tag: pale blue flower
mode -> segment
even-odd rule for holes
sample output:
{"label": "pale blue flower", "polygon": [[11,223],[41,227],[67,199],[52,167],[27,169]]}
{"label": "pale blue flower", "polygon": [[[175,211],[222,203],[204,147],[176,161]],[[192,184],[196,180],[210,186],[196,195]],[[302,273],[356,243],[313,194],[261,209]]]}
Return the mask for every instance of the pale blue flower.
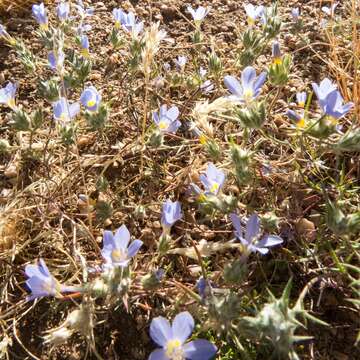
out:
{"label": "pale blue flower", "polygon": [[201,23],[207,15],[209,13],[210,9],[205,7],[200,6],[195,10],[190,6],[188,6],[187,9],[193,18],[194,22],[198,25],[201,24]]}
{"label": "pale blue flower", "polygon": [[283,243],[283,239],[278,236],[274,235],[267,235],[261,236],[260,225],[260,218],[255,213],[247,220],[246,225],[245,234],[243,231],[240,218],[234,213],[230,215],[230,217],[232,222],[235,229],[235,235],[240,241],[245,248],[247,252],[258,252],[262,254],[267,254],[269,250],[268,248]]}
{"label": "pale blue flower", "polygon": [[127,13],[120,9],[113,9],[113,15],[115,19],[115,28],[120,28],[120,26],[127,32],[132,34],[132,35],[136,37],[142,32],[143,28],[143,22],[137,21],[137,19],[134,14],[134,13],[131,12]]}
{"label": "pale blue flower", "polygon": [[249,102],[255,99],[259,96],[262,87],[266,79],[267,73],[263,72],[256,78],[256,72],[254,68],[249,66],[243,70],[241,78],[241,84],[235,77],[231,76],[225,76],[224,81],[225,85],[232,94],[228,97],[232,100],[243,103]]}
{"label": "pale blue flower", "polygon": [[334,15],[335,10],[338,5],[337,1],[336,3],[333,3],[330,7],[326,6],[324,6],[321,8],[323,12],[327,14],[329,16],[333,17]]}
{"label": "pale blue flower", "polygon": [[27,297],[27,300],[32,300],[36,298],[47,296],[59,296],[63,292],[71,292],[79,290],[74,287],[70,286],[66,286],[61,284],[52,276],[47,267],[43,259],[39,259],[39,263],[35,265],[26,265],[25,269],[25,273],[29,279],[25,282],[27,286],[31,292],[31,295]]}
{"label": "pale blue flower", "polygon": [[278,41],[274,41],[272,45],[272,52],[273,62],[276,64],[281,64],[282,62],[282,56],[280,48],[280,45]]}
{"label": "pale blue flower", "polygon": [[189,312],[180,312],[174,319],[172,326],[166,318],[160,316],[153,319],[150,326],[150,335],[153,341],[161,347],[161,349],[157,349],[152,352],[149,357],[149,360],[181,360],[185,359],[192,360],[209,360],[213,358],[217,351],[217,347],[209,341],[201,339],[191,341],[186,343],[194,329],[194,320]]}
{"label": "pale blue flower", "polygon": [[172,133],[176,133],[177,129],[181,126],[181,122],[177,119],[179,115],[179,111],[177,107],[175,106],[170,107],[172,108],[167,109],[167,105],[162,105],[159,113],[157,112],[153,112],[152,114],[154,123],[157,125],[158,129],[162,132]]}
{"label": "pale blue flower", "polygon": [[77,102],[71,104],[69,103],[68,102],[66,98],[62,97],[57,101],[53,104],[53,111],[54,119],[60,123],[61,125],[65,125],[71,121],[80,111],[80,104]]}
{"label": "pale blue flower", "polygon": [[48,20],[45,5],[44,7],[44,3],[40,3],[42,4],[36,5],[37,4],[32,5],[32,11],[33,15],[40,26],[41,29],[46,30],[48,27]]}
{"label": "pale blue flower", "polygon": [[60,73],[62,73],[64,68],[65,55],[63,51],[61,50],[56,51],[58,52],[51,51],[48,56],[48,60],[50,68],[54,71]]}
{"label": "pale blue flower", "polygon": [[300,16],[300,12],[299,8],[292,8],[291,11],[291,15],[293,19],[295,22],[299,21]]}
{"label": "pale blue flower", "polygon": [[178,56],[178,58],[174,60],[174,62],[178,71],[183,71],[187,62],[187,57],[185,56]]}
{"label": "pale blue flower", "polygon": [[68,19],[70,12],[70,4],[67,2],[62,2],[60,3],[59,3],[56,9],[57,15],[59,20],[62,22],[66,21]]}
{"label": "pale blue flower", "polygon": [[86,35],[82,35],[80,39],[81,49],[81,53],[83,57],[88,58],[90,56],[89,49],[89,41],[87,36]]}
{"label": "pale blue flower", "polygon": [[163,204],[162,211],[161,223],[165,232],[169,233],[171,228],[175,223],[176,222],[182,218],[181,208],[181,204],[177,201],[173,202],[169,199]]}
{"label": "pale blue flower", "polygon": [[74,6],[77,10],[79,14],[82,19],[86,18],[88,16],[92,16],[94,13],[94,9],[93,7],[89,8],[86,9],[83,3],[83,1],[79,0],[77,2]]}
{"label": "pale blue flower", "polygon": [[206,172],[200,175],[199,178],[205,189],[205,194],[212,194],[217,195],[222,188],[224,184],[225,180],[226,177],[224,172],[216,167],[213,163],[209,163],[207,167]]}
{"label": "pale blue flower", "polygon": [[115,235],[110,231],[106,230],[104,231],[103,246],[101,253],[106,262],[104,266],[106,268],[122,267],[126,267],[129,263],[132,257],[136,255],[140,248],[143,244],[143,242],[137,239],[137,240],[132,241],[130,245],[130,234],[126,226],[122,225],[121,227],[116,230]]}
{"label": "pale blue flower", "polygon": [[255,24],[256,19],[262,16],[264,12],[264,6],[255,6],[252,4],[245,4],[244,7],[247,17],[248,21],[248,24],[251,25],[251,26]]}
{"label": "pale blue flower", "polygon": [[90,86],[83,91],[80,98],[80,101],[87,110],[92,111],[97,111],[101,103],[101,96],[94,86]]}
{"label": "pale blue flower", "polygon": [[312,85],[313,89],[318,99],[321,108],[324,114],[333,118],[338,119],[345,115],[353,106],[354,104],[350,102],[346,104],[343,104],[343,99],[337,88],[338,87],[327,78],[323,79],[319,85],[313,82]]}
{"label": "pale blue flower", "polygon": [[288,110],[286,113],[287,116],[296,123],[297,127],[302,128],[303,128],[307,125],[306,124],[304,116],[304,113],[301,114],[301,115],[292,110]]}
{"label": "pale blue flower", "polygon": [[296,95],[296,97],[297,103],[299,107],[304,108],[306,103],[307,97],[307,93],[305,92],[298,92]]}
{"label": "pale blue flower", "polygon": [[17,108],[15,101],[15,97],[17,88],[17,84],[10,82],[5,86],[5,87],[0,89],[0,104],[2,104],[6,105],[13,110],[16,110]]}

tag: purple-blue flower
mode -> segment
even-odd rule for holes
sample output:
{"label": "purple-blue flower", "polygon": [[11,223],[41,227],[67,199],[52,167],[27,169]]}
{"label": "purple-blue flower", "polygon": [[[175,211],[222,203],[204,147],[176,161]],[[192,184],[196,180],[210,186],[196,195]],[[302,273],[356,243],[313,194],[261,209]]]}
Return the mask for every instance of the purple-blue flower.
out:
{"label": "purple-blue flower", "polygon": [[65,55],[63,51],[61,50],[56,51],[58,52],[51,51],[48,56],[48,60],[50,68],[54,71],[56,72],[62,73],[65,59]]}
{"label": "purple-blue flower", "polygon": [[57,15],[59,20],[62,22],[66,21],[68,19],[70,12],[70,6],[68,2],[62,2],[60,3],[59,3],[56,9]]}
{"label": "purple-blue flower", "polygon": [[48,27],[48,20],[45,5],[44,7],[44,3],[40,3],[39,5],[35,4],[32,7],[32,12],[41,29],[46,30]]}
{"label": "purple-blue flower", "polygon": [[113,15],[115,19],[115,27],[118,28],[122,27],[126,32],[130,33],[135,37],[142,32],[143,28],[143,22],[138,22],[136,17],[135,17],[134,13],[131,12],[127,13],[120,9],[113,9]]}
{"label": "purple-blue flower", "polygon": [[292,8],[291,11],[291,15],[294,21],[296,22],[298,21],[300,16],[300,12],[299,8]]}
{"label": "purple-blue flower", "polygon": [[305,92],[298,92],[296,95],[296,97],[297,103],[299,107],[304,108],[305,106],[305,105],[307,98],[307,93]]}
{"label": "purple-blue flower", "polygon": [[172,201],[168,199],[163,205],[162,209],[162,213],[161,222],[164,232],[169,233],[171,228],[174,224],[174,223],[182,218],[181,208],[181,204],[177,201],[173,202]]}
{"label": "purple-blue flower", "polygon": [[272,45],[272,55],[274,64],[281,64],[282,62],[282,56],[280,48],[280,45],[278,41],[274,41]]}
{"label": "purple-blue flower", "polygon": [[337,1],[336,3],[333,3],[330,7],[326,6],[324,6],[321,8],[323,12],[327,14],[329,16],[333,17],[334,15],[335,10],[338,5]]}
{"label": "purple-blue flower", "polygon": [[257,214],[251,215],[246,224],[245,235],[242,228],[240,217],[233,213],[230,216],[232,222],[235,229],[235,235],[240,241],[245,248],[247,252],[259,252],[264,255],[268,253],[270,247],[278,245],[282,243],[283,239],[278,236],[274,235],[267,235],[261,236],[260,225],[260,220]]}
{"label": "purple-blue flower", "polygon": [[201,23],[207,15],[209,13],[210,9],[201,6],[199,7],[195,10],[190,6],[188,6],[187,9],[188,11],[191,15],[196,25],[202,24]]}
{"label": "purple-blue flower", "polygon": [[81,53],[83,57],[88,58],[90,56],[89,49],[89,43],[88,36],[83,34],[80,39],[81,49]]}
{"label": "purple-blue flower", "polygon": [[209,163],[206,172],[200,175],[199,178],[205,189],[205,194],[212,194],[217,195],[222,188],[224,184],[225,180],[226,177],[224,172],[223,171],[218,169],[213,163]]}
{"label": "purple-blue flower", "polygon": [[100,105],[101,101],[101,96],[94,86],[90,86],[83,91],[80,98],[80,101],[85,108],[90,111],[97,111]]}
{"label": "purple-blue flower", "polygon": [[47,296],[59,296],[63,292],[72,292],[77,290],[75,287],[62,285],[52,276],[47,267],[43,259],[39,259],[38,264],[34,265],[26,265],[25,269],[25,273],[29,279],[26,282],[27,287],[31,290],[31,295],[27,297],[27,300],[31,300],[42,297]]}
{"label": "purple-blue flower", "polygon": [[196,284],[196,287],[201,297],[202,301],[205,301],[207,297],[211,292],[212,288],[212,283],[210,280],[203,278],[205,277],[200,277]]}
{"label": "purple-blue flower", "polygon": [[71,121],[80,111],[80,104],[77,102],[70,104],[67,100],[67,99],[63,97],[56,101],[53,105],[53,111],[54,119],[60,123],[61,125],[65,125]]}
{"label": "purple-blue flower", "polygon": [[16,110],[17,107],[15,101],[15,97],[17,88],[17,84],[10,82],[5,86],[5,87],[0,89],[0,104],[4,104],[11,108],[12,110]]}
{"label": "purple-blue flower", "polygon": [[354,104],[351,102],[343,104],[343,99],[335,84],[330,81],[329,79],[325,78],[319,85],[315,83],[312,84],[313,89],[318,99],[321,108],[324,114],[334,119],[338,119],[345,115],[352,108]]}
{"label": "purple-blue flower", "polygon": [[183,71],[187,62],[187,57],[185,56],[178,56],[178,58],[174,60],[176,67],[178,71]]}
{"label": "purple-blue flower", "polygon": [[261,88],[264,83],[266,79],[267,73],[263,72],[256,78],[256,72],[254,68],[248,65],[243,71],[241,77],[241,84],[235,77],[231,76],[225,76],[224,82],[226,87],[232,93],[229,97],[232,100],[243,103],[249,102],[255,99],[260,94]]}
{"label": "purple-blue flower", "polygon": [[177,107],[175,106],[170,107],[168,110],[166,105],[162,105],[159,113],[154,111],[152,114],[154,123],[155,123],[160,131],[170,133],[176,133],[177,129],[181,126],[181,122],[177,119],[179,115],[179,111]]}
{"label": "purple-blue flower", "polygon": [[104,266],[105,268],[122,267],[126,267],[130,261],[132,257],[136,255],[143,243],[142,241],[137,239],[131,242],[129,246],[130,238],[130,234],[126,226],[122,225],[121,227],[116,230],[115,235],[110,231],[106,230],[104,231],[103,246],[101,253],[106,262]]}
{"label": "purple-blue flower", "polygon": [[297,127],[302,128],[304,128],[306,124],[304,117],[304,114],[301,115],[297,113],[292,110],[288,110],[286,113],[287,116],[296,123]]}
{"label": "purple-blue flower", "polygon": [[77,0],[77,4],[74,5],[74,6],[77,10],[81,18],[81,19],[85,19],[88,16],[92,16],[94,13],[94,8],[91,7],[91,8],[86,9],[84,5],[82,0]]}
{"label": "purple-blue flower", "polygon": [[246,14],[247,15],[248,23],[250,26],[254,25],[257,18],[262,16],[261,15],[264,13],[264,6],[255,6],[252,4],[245,4],[244,7]]}
{"label": "purple-blue flower", "polygon": [[209,360],[217,353],[217,347],[209,341],[201,339],[194,340],[186,343],[186,341],[190,336],[195,326],[193,318],[189,312],[181,312],[174,318],[172,326],[166,318],[160,316],[153,319],[150,326],[150,335],[153,341],[159,345],[162,349],[157,349],[152,352],[149,357],[149,360],[178,360],[182,359],[195,360]]}

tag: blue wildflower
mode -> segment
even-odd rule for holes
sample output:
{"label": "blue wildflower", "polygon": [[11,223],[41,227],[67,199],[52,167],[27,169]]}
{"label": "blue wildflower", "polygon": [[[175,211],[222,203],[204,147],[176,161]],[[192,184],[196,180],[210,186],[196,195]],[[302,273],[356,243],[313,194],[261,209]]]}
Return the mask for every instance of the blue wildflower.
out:
{"label": "blue wildflower", "polygon": [[247,17],[248,23],[251,27],[252,26],[254,25],[257,18],[261,17],[264,12],[264,6],[255,6],[252,4],[245,4],[244,7]]}
{"label": "blue wildflower", "polygon": [[80,104],[77,102],[70,104],[68,102],[66,98],[62,97],[57,101],[53,104],[53,111],[54,119],[60,123],[61,125],[65,125],[71,121],[80,111]]}
{"label": "blue wildflower", "polygon": [[113,11],[113,15],[115,19],[115,28],[119,28],[122,27],[126,32],[130,33],[135,37],[136,37],[142,32],[143,28],[143,22],[138,22],[136,17],[135,17],[134,13],[131,12],[127,13],[120,9],[114,9]]}
{"label": "blue wildflower", "polygon": [[178,71],[183,71],[187,62],[187,57],[185,56],[178,56],[178,58],[174,60],[174,62]]}
{"label": "blue wildflower", "polygon": [[160,131],[165,132],[172,133],[176,133],[177,129],[181,126],[181,122],[177,119],[179,115],[179,111],[177,107],[175,106],[170,107],[168,110],[166,105],[162,105],[160,109],[160,112],[153,112],[152,114],[154,123],[155,123]]}
{"label": "blue wildflower", "polygon": [[1,24],[0,25],[0,38],[2,38],[6,41],[11,45],[15,45],[16,43],[16,39],[13,38],[7,31],[5,27]]}
{"label": "blue wildflower", "polygon": [[9,82],[5,87],[0,89],[0,104],[4,104],[6,105],[13,110],[16,110],[17,108],[15,101],[15,97],[17,88],[17,86],[15,83]]}
{"label": "blue wildflower", "polygon": [[94,13],[94,8],[88,8],[86,9],[84,5],[82,0],[77,0],[77,4],[74,5],[74,6],[77,10],[82,20],[88,16],[92,16]]}
{"label": "blue wildflower", "polygon": [[90,86],[83,91],[80,98],[80,101],[87,110],[92,111],[97,111],[100,105],[101,101],[101,96],[98,92],[95,87],[91,86]]}
{"label": "blue wildflower", "polygon": [[299,107],[304,108],[305,106],[305,105],[307,98],[307,93],[305,92],[298,92],[296,95],[296,97],[297,103]]}
{"label": "blue wildflower", "polygon": [[122,267],[126,267],[130,261],[132,257],[136,255],[143,243],[143,242],[137,239],[137,240],[132,241],[129,246],[130,238],[130,234],[126,226],[122,225],[114,234],[110,231],[106,230],[104,231],[103,246],[101,253],[106,262],[105,264],[105,268]]}
{"label": "blue wildflower", "polygon": [[251,215],[246,224],[245,235],[243,232],[241,222],[239,217],[235,214],[230,215],[231,220],[235,229],[235,235],[240,241],[245,248],[246,252],[259,252],[264,255],[268,253],[269,249],[267,248],[283,243],[283,239],[278,236],[274,235],[266,235],[261,237],[260,226],[260,220],[257,214],[253,213],[255,214]]}
{"label": "blue wildflower", "polygon": [[200,6],[195,10],[190,6],[188,6],[187,9],[188,11],[191,15],[194,21],[197,26],[201,24],[201,23],[207,15],[209,13],[210,9],[205,7]]}
{"label": "blue wildflower", "polygon": [[302,114],[300,115],[292,110],[288,110],[286,113],[287,116],[296,123],[297,127],[302,128],[304,128],[306,124],[304,117],[304,114]]}
{"label": "blue wildflower", "polygon": [[50,52],[48,56],[48,60],[50,68],[54,71],[60,73],[62,73],[64,68],[65,55],[62,50],[59,49],[59,50],[55,52],[53,51]]}
{"label": "blue wildflower", "polygon": [[27,297],[27,300],[32,300],[36,298],[47,296],[59,296],[63,292],[72,292],[77,290],[75,287],[62,285],[52,276],[47,267],[43,259],[39,259],[39,263],[35,265],[26,265],[25,269],[25,273],[29,279],[26,282],[27,287],[31,290],[31,295]]}
{"label": "blue wildflower", "polygon": [[294,21],[297,22],[299,21],[300,16],[300,12],[299,8],[292,8],[291,11],[291,15]]}
{"label": "blue wildflower", "polygon": [[203,278],[205,277],[200,277],[196,284],[196,287],[201,297],[202,301],[205,301],[209,294],[211,293],[212,289],[212,285],[210,280]]}
{"label": "blue wildflower", "polygon": [[323,6],[321,9],[322,11],[328,15],[328,16],[333,17],[334,15],[335,10],[338,5],[337,1],[336,3],[333,3],[330,7],[326,6]]}
{"label": "blue wildflower", "polygon": [[168,199],[163,205],[162,209],[162,213],[161,222],[164,232],[165,233],[170,233],[171,228],[174,224],[174,223],[182,218],[181,208],[181,204],[177,201],[173,202],[172,201]]}
{"label": "blue wildflower", "polygon": [[180,359],[199,360],[209,360],[217,353],[217,347],[209,341],[201,339],[191,341],[187,343],[185,342],[190,336],[194,328],[194,320],[189,312],[180,312],[174,319],[172,326],[166,318],[160,316],[153,319],[150,326],[150,335],[153,341],[163,348],[157,349],[152,352],[149,357],[149,360],[176,360]]}
{"label": "blue wildflower", "polygon": [[80,39],[81,49],[81,55],[82,53],[83,57],[88,58],[90,56],[89,49],[89,41],[87,36],[86,35],[82,35]]}
{"label": "blue wildflower", "polygon": [[265,81],[267,76],[266,72],[262,72],[257,78],[255,68],[248,66],[243,70],[241,78],[241,84],[235,77],[231,76],[225,76],[224,82],[229,91],[233,94],[229,96],[230,99],[238,102],[245,103],[249,102],[255,99],[260,94],[261,88]]}
{"label": "blue wildflower", "polygon": [[57,15],[59,20],[62,22],[66,21],[68,19],[70,12],[70,6],[68,2],[62,2],[60,3],[59,3],[56,9]]}
{"label": "blue wildflower", "polygon": [[330,81],[329,79],[325,78],[319,85],[315,83],[312,84],[313,89],[318,99],[319,103],[324,115],[328,116],[333,119],[336,120],[344,116],[352,108],[354,104],[350,102],[346,104],[343,104],[344,99],[342,97],[335,84]]}
{"label": "blue wildflower", "polygon": [[224,184],[225,180],[226,177],[224,172],[223,171],[218,169],[213,163],[209,163],[207,169],[205,173],[200,175],[199,178],[205,189],[205,194],[212,194],[217,195],[222,188]]}
{"label": "blue wildflower", "polygon": [[280,45],[278,41],[274,41],[272,45],[272,51],[273,63],[278,65],[282,64],[282,56],[280,48]]}
{"label": "blue wildflower", "polygon": [[40,3],[39,5],[34,4],[32,7],[32,12],[41,29],[43,30],[47,30],[48,26],[48,20],[45,5],[44,7],[44,3]]}

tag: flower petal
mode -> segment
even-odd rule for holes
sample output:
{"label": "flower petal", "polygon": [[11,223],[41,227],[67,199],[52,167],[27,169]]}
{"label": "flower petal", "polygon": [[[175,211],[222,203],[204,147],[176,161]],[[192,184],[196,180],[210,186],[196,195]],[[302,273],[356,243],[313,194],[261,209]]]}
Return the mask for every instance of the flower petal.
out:
{"label": "flower petal", "polygon": [[246,226],[246,230],[245,237],[248,242],[251,242],[253,238],[257,236],[260,230],[260,220],[257,214],[255,212],[248,220]]}
{"label": "flower petal", "polygon": [[261,247],[270,247],[278,245],[282,243],[283,243],[283,239],[281,237],[274,235],[265,235],[256,245],[256,246]]}
{"label": "flower petal", "polygon": [[234,213],[232,213],[231,215],[230,213],[230,218],[235,229],[235,235],[240,238],[241,237],[243,236],[242,227],[240,219],[238,215]]}
{"label": "flower petal", "polygon": [[126,226],[124,225],[123,225],[117,229],[114,236],[116,247],[122,249],[126,249],[130,241],[130,234]]}
{"label": "flower petal", "polygon": [[128,250],[128,257],[132,257],[136,255],[140,248],[143,244],[144,243],[140,240],[136,239],[129,245]]}
{"label": "flower petal", "polygon": [[178,314],[174,319],[172,325],[173,336],[176,340],[177,339],[183,343],[186,341],[191,334],[195,326],[193,318],[189,312],[185,311]]}
{"label": "flower petal", "polygon": [[256,77],[256,73],[255,69],[251,66],[247,66],[243,71],[241,77],[243,90],[244,89],[252,88],[254,82]]}
{"label": "flower petal", "polygon": [[186,359],[195,360],[209,360],[213,358],[217,351],[217,347],[215,345],[208,341],[203,339],[199,339],[190,342],[184,345],[183,346],[184,354],[186,358]]}
{"label": "flower petal", "polygon": [[225,76],[224,81],[224,83],[227,88],[232,94],[237,96],[238,97],[242,97],[243,93],[243,90],[241,85],[237,79],[235,77],[231,76]]}
{"label": "flower petal", "polygon": [[155,349],[150,355],[148,359],[149,360],[169,360],[169,358],[167,357],[164,349]]}
{"label": "flower petal", "polygon": [[160,316],[153,319],[150,326],[150,335],[153,341],[157,343],[160,346],[165,347],[168,341],[172,339],[172,330],[169,321],[165,318]]}

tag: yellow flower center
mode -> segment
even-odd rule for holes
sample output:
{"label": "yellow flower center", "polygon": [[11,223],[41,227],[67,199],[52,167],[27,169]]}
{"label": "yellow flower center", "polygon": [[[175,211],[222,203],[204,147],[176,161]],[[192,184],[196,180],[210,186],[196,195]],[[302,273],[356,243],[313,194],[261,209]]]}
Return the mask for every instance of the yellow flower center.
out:
{"label": "yellow flower center", "polygon": [[305,120],[306,119],[302,118],[297,122],[297,127],[302,128],[306,127],[305,126]]}
{"label": "yellow flower center", "polygon": [[304,108],[305,104],[304,102],[299,102],[298,105],[299,107]]}
{"label": "yellow flower center", "polygon": [[168,127],[168,123],[165,121],[160,121],[158,125],[159,129],[162,130],[166,130]]}
{"label": "yellow flower center", "polygon": [[326,119],[329,121],[330,125],[335,126],[337,125],[338,121],[335,117],[331,116],[327,116]]}
{"label": "yellow flower center", "polygon": [[207,199],[206,195],[203,193],[201,193],[198,197],[197,201],[198,200],[200,202],[205,202]]}
{"label": "yellow flower center", "polygon": [[282,63],[282,58],[280,57],[276,57],[273,59],[273,63],[276,65],[281,65]]}
{"label": "yellow flower center", "polygon": [[114,262],[118,262],[126,260],[126,253],[121,249],[116,249],[111,252],[111,257]]}
{"label": "yellow flower center", "polygon": [[48,24],[47,23],[45,24],[40,24],[40,29],[43,30],[48,30]]}
{"label": "yellow flower center", "polygon": [[7,102],[7,104],[11,109],[12,107],[12,109],[16,107],[15,100],[14,98],[10,98]]}
{"label": "yellow flower center", "polygon": [[121,25],[120,21],[115,21],[115,28],[118,29],[122,26]]}
{"label": "yellow flower center", "polygon": [[183,354],[183,350],[182,352],[181,345],[182,345],[180,341],[176,339],[175,339],[167,342],[166,347],[166,356],[174,360],[180,360],[184,359]]}
{"label": "yellow flower center", "polygon": [[253,97],[253,93],[252,89],[246,89],[244,92],[244,98],[247,100],[249,100]]}
{"label": "yellow flower center", "polygon": [[249,26],[253,26],[255,24],[255,20],[253,18],[249,17],[248,16],[247,21]]}
{"label": "yellow flower center", "polygon": [[199,136],[199,142],[203,145],[205,145],[207,143],[207,139],[206,135],[202,134]]}
{"label": "yellow flower center", "polygon": [[82,48],[81,51],[81,55],[86,58],[89,57],[90,53],[89,55],[89,50],[85,48]]}
{"label": "yellow flower center", "polygon": [[96,103],[96,101],[92,99],[93,100],[89,100],[87,103],[88,108],[89,107],[93,107]]}
{"label": "yellow flower center", "polygon": [[210,189],[211,192],[214,193],[219,189],[219,184],[218,183],[214,183]]}

